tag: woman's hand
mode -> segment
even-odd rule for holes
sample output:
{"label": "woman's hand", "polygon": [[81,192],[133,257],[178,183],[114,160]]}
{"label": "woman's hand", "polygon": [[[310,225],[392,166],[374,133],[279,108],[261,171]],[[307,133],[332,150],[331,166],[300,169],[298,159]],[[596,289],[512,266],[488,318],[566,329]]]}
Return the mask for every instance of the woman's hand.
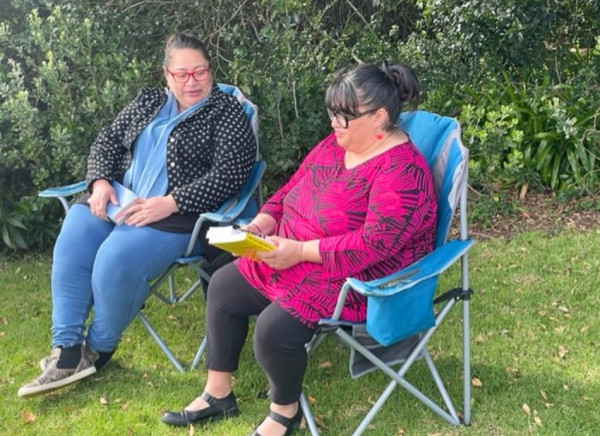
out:
{"label": "woman's hand", "polygon": [[303,242],[297,241],[276,236],[272,236],[267,238],[269,241],[274,243],[277,247],[275,250],[262,252],[257,252],[258,257],[268,265],[275,269],[287,269],[301,262],[302,262],[303,246]]}
{"label": "woman's hand", "polygon": [[[161,220],[179,211],[179,210],[172,196],[168,195],[169,196],[157,197],[152,197],[148,199],[138,198],[135,200],[134,205],[127,209],[124,213],[128,217],[125,222],[128,225],[138,227],[144,226]],[[118,214],[116,218],[120,218]]]}
{"label": "woman's hand", "polygon": [[109,201],[116,205],[119,203],[111,183],[104,179],[98,179],[93,182],[92,187],[92,193],[90,197],[87,201],[90,207],[91,213],[95,216],[103,220],[108,221],[106,214],[106,207]]}
{"label": "woman's hand", "polygon": [[258,236],[264,237],[265,235],[262,231],[262,230],[257,224],[253,223],[249,223],[249,224],[242,225],[239,227],[240,229],[254,234]]}
{"label": "woman's hand", "polygon": [[242,229],[258,235],[266,236],[272,234],[276,226],[275,218],[265,213],[258,213],[252,220],[249,224],[243,225],[239,227]]}

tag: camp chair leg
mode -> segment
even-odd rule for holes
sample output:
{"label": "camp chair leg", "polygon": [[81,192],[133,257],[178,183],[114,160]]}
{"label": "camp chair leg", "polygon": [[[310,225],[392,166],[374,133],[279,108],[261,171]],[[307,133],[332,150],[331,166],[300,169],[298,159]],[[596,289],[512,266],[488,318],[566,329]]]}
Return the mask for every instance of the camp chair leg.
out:
{"label": "camp chair leg", "polygon": [[444,402],[449,412],[453,419],[456,423],[455,425],[460,424],[460,420],[453,404],[434,363],[432,358],[428,351],[424,348],[422,351],[422,355],[427,364],[432,375],[433,379]]}
{"label": "camp chair leg", "polygon": [[470,303],[469,300],[463,300],[462,303],[463,329],[463,403],[463,424],[469,425],[471,420],[471,368],[470,333],[470,322],[469,307]]}
{"label": "camp chair leg", "polygon": [[[184,301],[198,288],[202,285],[202,280],[199,278],[179,299],[180,302]],[[196,272],[199,276],[207,282],[209,281],[211,276],[196,264],[189,264]]]}
{"label": "camp chair leg", "polygon": [[177,302],[177,298],[175,292],[175,282],[174,271],[173,271],[169,274],[168,278],[169,288],[169,293],[170,301],[173,303]]}
{"label": "camp chair leg", "polygon": [[317,426],[304,393],[302,393],[299,399],[299,404],[302,409],[307,426],[312,436],[319,436],[319,434]]}
{"label": "camp chair leg", "polygon": [[306,344],[307,355],[308,354],[312,353],[320,344],[325,338],[326,334],[322,333],[316,333],[311,340],[311,341]]}
{"label": "camp chair leg", "polygon": [[203,354],[204,354],[206,347],[207,340],[206,337],[203,337],[201,344],[194,358],[190,369],[195,369],[199,363]]}
{"label": "camp chair leg", "polygon": [[[351,346],[374,364],[386,374],[393,379],[388,385],[353,434],[353,436],[357,436],[363,433],[392,393],[398,384],[400,385],[446,421],[453,425],[459,425],[460,421],[455,417],[446,412],[409,382],[403,378],[404,375],[415,360],[417,353],[417,348],[403,364],[398,372],[396,372],[382,362],[366,348],[355,340],[349,333],[340,328],[334,331],[342,342],[349,346]],[[452,303],[445,308],[449,310]],[[428,332],[430,336],[432,331]]]}
{"label": "camp chair leg", "polygon": [[165,353],[171,362],[180,373],[184,373],[186,371],[171,351],[167,346],[163,339],[162,339],[151,325],[145,316],[140,312],[138,312],[138,317],[146,329],[156,342],[164,353]]}
{"label": "camp chair leg", "polygon": [[[174,273],[178,266],[175,264],[173,264],[157,278],[153,281],[150,287],[150,292],[159,299],[163,302],[168,305],[176,303],[177,299],[175,294]],[[169,298],[168,298],[160,292],[158,290],[162,284],[167,278],[169,283],[170,293]]]}

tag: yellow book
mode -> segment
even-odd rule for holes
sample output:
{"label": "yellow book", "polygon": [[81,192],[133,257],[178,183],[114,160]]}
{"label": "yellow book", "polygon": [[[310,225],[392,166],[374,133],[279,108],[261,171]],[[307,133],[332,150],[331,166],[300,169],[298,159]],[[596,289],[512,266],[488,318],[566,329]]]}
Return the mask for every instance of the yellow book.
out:
{"label": "yellow book", "polygon": [[213,226],[208,229],[206,236],[208,243],[231,253],[237,256],[241,256],[248,257],[254,260],[260,260],[256,254],[258,251],[270,251],[276,248],[274,244],[263,238],[246,231],[230,226]]}

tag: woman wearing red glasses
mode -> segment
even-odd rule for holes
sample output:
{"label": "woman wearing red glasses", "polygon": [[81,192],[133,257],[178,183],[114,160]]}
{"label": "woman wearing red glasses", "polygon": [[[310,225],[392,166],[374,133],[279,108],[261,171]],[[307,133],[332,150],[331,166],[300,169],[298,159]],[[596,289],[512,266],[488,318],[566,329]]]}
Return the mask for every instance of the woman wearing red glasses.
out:
{"label": "woman wearing red glasses", "polygon": [[[86,178],[89,193],[81,198],[68,212],[54,249],[51,287],[53,301],[51,354],[40,362],[42,373],[36,380],[21,387],[17,395],[24,397],[45,393],[69,384],[93,374],[111,358],[126,327],[135,316],[149,294],[148,282],[184,253],[198,214],[215,209],[240,188],[249,176],[256,156],[256,140],[241,105],[234,97],[221,91],[213,81],[208,52],[200,40],[190,35],[178,34],[170,37],[165,45],[164,74],[169,89],[141,89],[134,101],[121,111],[110,125],[103,128],[90,150]],[[107,206],[117,204],[115,181],[132,190],[137,198],[122,216],[125,225],[117,225],[107,218]],[[93,304],[94,312],[86,332],[86,322]]]}

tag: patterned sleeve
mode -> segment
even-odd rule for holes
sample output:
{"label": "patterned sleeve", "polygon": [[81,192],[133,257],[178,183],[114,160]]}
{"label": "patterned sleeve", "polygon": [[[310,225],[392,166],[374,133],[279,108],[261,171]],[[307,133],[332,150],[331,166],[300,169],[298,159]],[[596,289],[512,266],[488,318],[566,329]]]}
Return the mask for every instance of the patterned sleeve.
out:
{"label": "patterned sleeve", "polygon": [[[329,277],[342,279],[349,276],[360,276],[360,272],[376,264],[386,261],[395,256],[404,256],[412,261],[415,253],[406,253],[407,250],[416,250],[424,254],[432,249],[435,235],[435,219],[436,207],[431,178],[423,163],[395,161],[389,168],[379,172],[375,178],[370,190],[368,208],[364,224],[355,231],[336,236],[321,239],[319,247],[324,267]],[[415,244],[414,237],[421,233],[420,240]]]}
{"label": "patterned sleeve", "polygon": [[121,111],[110,125],[104,126],[92,145],[88,156],[87,165],[86,181],[89,187],[94,180],[103,178],[109,180],[113,180],[125,171],[129,162],[128,160],[123,158],[129,151],[124,145],[124,139],[129,127],[138,115],[149,92],[159,92],[148,89],[141,89],[136,98]]}
{"label": "patterned sleeve", "polygon": [[281,219],[283,214],[283,201],[287,194],[310,169],[316,157],[321,151],[327,138],[317,144],[309,153],[305,158],[298,169],[292,176],[288,182],[283,185],[280,189],[276,191],[263,206],[260,211],[273,217],[278,223]]}
{"label": "patterned sleeve", "polygon": [[213,148],[212,165],[210,169],[191,183],[174,188],[171,193],[181,213],[200,213],[215,209],[236,193],[249,177],[256,157],[256,140],[242,107],[235,99],[231,98],[219,113],[211,119]]}

